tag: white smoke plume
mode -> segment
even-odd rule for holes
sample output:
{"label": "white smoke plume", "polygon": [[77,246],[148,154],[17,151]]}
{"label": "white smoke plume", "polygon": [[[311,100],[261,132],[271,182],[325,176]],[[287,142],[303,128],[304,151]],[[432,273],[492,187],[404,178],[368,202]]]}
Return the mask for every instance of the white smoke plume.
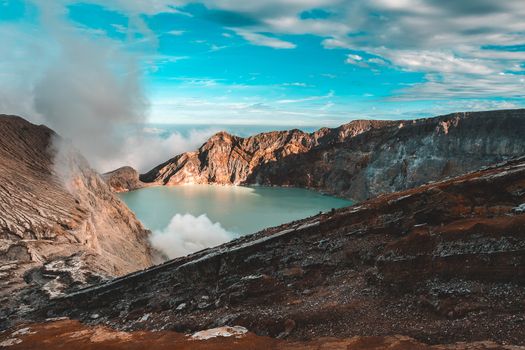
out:
{"label": "white smoke plume", "polygon": [[164,230],[156,231],[150,236],[151,245],[171,259],[182,256],[210,247],[216,246],[231,240],[235,236],[226,230],[218,223],[214,223],[204,214],[197,217],[190,214],[176,214]]}
{"label": "white smoke plume", "polygon": [[130,165],[142,173],[147,171],[178,154],[189,151],[193,151],[206,141],[209,137],[219,130],[212,128],[207,128],[201,130],[193,129],[186,135],[179,132],[173,132],[166,137],[161,137],[160,135],[145,131],[126,137],[123,144],[123,150],[122,154],[116,157],[107,157],[100,159],[97,163],[98,168],[105,171],[112,170],[124,165]]}
{"label": "white smoke plume", "polygon": [[[45,124],[55,130],[63,138],[55,138],[51,150],[55,155],[54,162],[55,170],[71,192],[77,192],[73,181],[85,166],[72,149],[78,149],[94,168],[100,172],[108,171],[124,165],[130,165],[144,171],[182,152],[195,148],[216,130],[191,131],[187,137],[175,132],[167,137],[145,132],[149,105],[143,86],[143,70],[140,63],[145,61],[138,53],[145,50],[128,50],[138,32],[141,41],[150,42],[151,50],[155,50],[156,40],[133,8],[129,8],[129,31],[127,43],[93,35],[76,26],[67,19],[67,7],[71,2],[67,0],[32,0],[39,9],[39,29],[27,34],[21,29],[0,27],[0,56],[11,64],[10,72],[0,71],[0,76],[7,75],[11,80],[0,87],[0,113],[22,113],[32,121]],[[228,241],[233,237],[217,223],[212,223],[206,216],[176,215],[166,229],[153,235],[151,239],[153,245],[169,257],[179,256]],[[127,1],[107,1],[126,10]],[[40,41],[41,36],[47,39]]]}
{"label": "white smoke plume", "polygon": [[[67,19],[68,5],[73,4],[72,0],[31,0],[39,10],[38,25],[31,33],[27,28],[14,25],[0,26],[0,52],[2,59],[10,65],[10,71],[0,73],[6,76],[5,84],[0,89],[0,113],[19,114],[35,122],[46,124],[72,143],[61,142],[53,147],[57,155],[66,154],[71,150],[60,150],[72,145],[86,157],[92,167],[102,173],[129,164],[143,172],[180,153],[194,149],[216,130],[193,131],[186,136],[176,132],[169,137],[143,132],[148,119],[149,103],[143,85],[146,56],[156,51],[157,39],[141,18],[136,8],[126,1],[107,1],[104,5],[126,14],[129,19],[127,38],[125,42],[94,34]],[[58,163],[57,172],[70,172]],[[130,49],[139,45],[141,50]]]}
{"label": "white smoke plume", "polygon": [[35,2],[39,7],[42,25],[56,44],[56,49],[49,61],[49,66],[35,84],[33,94],[35,111],[42,116],[47,124],[63,136],[71,140],[81,153],[94,163],[97,168],[101,159],[121,156],[124,142],[122,128],[128,125],[140,124],[145,121],[148,103],[142,88],[140,71],[137,67],[137,58],[118,49],[115,43],[108,40],[94,40],[78,31],[63,18],[66,4],[61,1],[51,1],[39,0]]}

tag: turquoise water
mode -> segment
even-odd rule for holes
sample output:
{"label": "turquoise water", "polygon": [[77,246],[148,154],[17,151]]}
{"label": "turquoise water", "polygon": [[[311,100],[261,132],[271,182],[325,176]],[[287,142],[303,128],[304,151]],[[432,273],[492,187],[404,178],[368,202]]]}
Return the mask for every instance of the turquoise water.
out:
{"label": "turquoise water", "polygon": [[313,215],[325,211],[351,205],[352,201],[322,195],[309,190],[292,188],[197,185],[185,185],[172,187],[153,187],[120,194],[120,198],[130,207],[145,226],[154,231],[166,228],[175,214],[190,214],[194,216],[205,214],[214,223],[219,223],[226,230],[239,235],[256,232],[264,228],[274,226]]}

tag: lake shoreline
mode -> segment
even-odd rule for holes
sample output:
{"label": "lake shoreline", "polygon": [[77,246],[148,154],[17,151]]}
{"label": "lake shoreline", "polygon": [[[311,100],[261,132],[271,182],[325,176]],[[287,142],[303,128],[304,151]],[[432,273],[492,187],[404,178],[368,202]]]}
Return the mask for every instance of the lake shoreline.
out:
{"label": "lake shoreline", "polygon": [[271,186],[220,185],[214,184],[186,184],[173,186],[150,186],[135,190],[119,193],[118,195],[147,227],[154,231],[164,229],[175,215],[190,214],[195,217],[205,215],[214,223],[220,223],[226,230],[242,235],[256,232],[266,228],[282,224],[339,208],[346,207],[356,204],[355,202],[303,188],[291,187]]}

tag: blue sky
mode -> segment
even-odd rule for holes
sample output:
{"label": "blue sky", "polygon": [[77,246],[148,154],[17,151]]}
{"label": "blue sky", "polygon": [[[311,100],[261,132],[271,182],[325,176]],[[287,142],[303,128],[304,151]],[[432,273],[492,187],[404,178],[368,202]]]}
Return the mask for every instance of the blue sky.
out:
{"label": "blue sky", "polygon": [[[499,2],[484,0],[355,0],[263,0],[257,1],[235,0],[174,1],[102,0],[84,1],[62,0],[0,0],[0,75],[5,83],[0,88],[0,106],[4,112],[36,115],[56,112],[38,102],[43,99],[33,95],[46,71],[69,60],[86,61],[70,69],[85,69],[88,77],[65,73],[86,85],[99,73],[98,67],[105,67],[120,80],[133,75],[138,86],[126,100],[127,89],[116,86],[121,98],[110,101],[128,103],[137,96],[145,101],[144,113],[148,121],[156,123],[290,125],[305,126],[338,125],[353,119],[369,118],[386,119],[409,119],[459,111],[525,107],[525,20],[525,3],[521,0]],[[85,54],[69,53],[72,44],[84,42]],[[99,90],[94,79],[90,91]],[[89,64],[93,61],[101,62],[99,66]],[[109,88],[103,94],[111,94],[113,89]],[[136,113],[130,109],[121,113]],[[67,35],[67,40],[56,39]]]}

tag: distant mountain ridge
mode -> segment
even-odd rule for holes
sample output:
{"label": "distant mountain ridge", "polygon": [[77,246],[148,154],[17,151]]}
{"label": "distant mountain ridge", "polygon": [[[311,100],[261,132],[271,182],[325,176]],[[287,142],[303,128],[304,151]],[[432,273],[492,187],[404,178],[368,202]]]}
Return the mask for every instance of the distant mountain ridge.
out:
{"label": "distant mountain ridge", "polygon": [[196,151],[180,154],[141,175],[139,182],[131,182],[131,186],[123,187],[117,171],[109,177],[120,186],[112,187],[118,191],[134,189],[146,185],[215,184],[289,186],[309,188],[356,200],[362,200],[382,194],[411,188],[428,182],[462,174],[498,162],[525,154],[525,109],[458,113],[424,119],[392,121],[368,120],[357,120],[333,129],[324,128],[312,133],[306,133],[299,130],[268,132],[244,138],[221,132],[214,135]]}

